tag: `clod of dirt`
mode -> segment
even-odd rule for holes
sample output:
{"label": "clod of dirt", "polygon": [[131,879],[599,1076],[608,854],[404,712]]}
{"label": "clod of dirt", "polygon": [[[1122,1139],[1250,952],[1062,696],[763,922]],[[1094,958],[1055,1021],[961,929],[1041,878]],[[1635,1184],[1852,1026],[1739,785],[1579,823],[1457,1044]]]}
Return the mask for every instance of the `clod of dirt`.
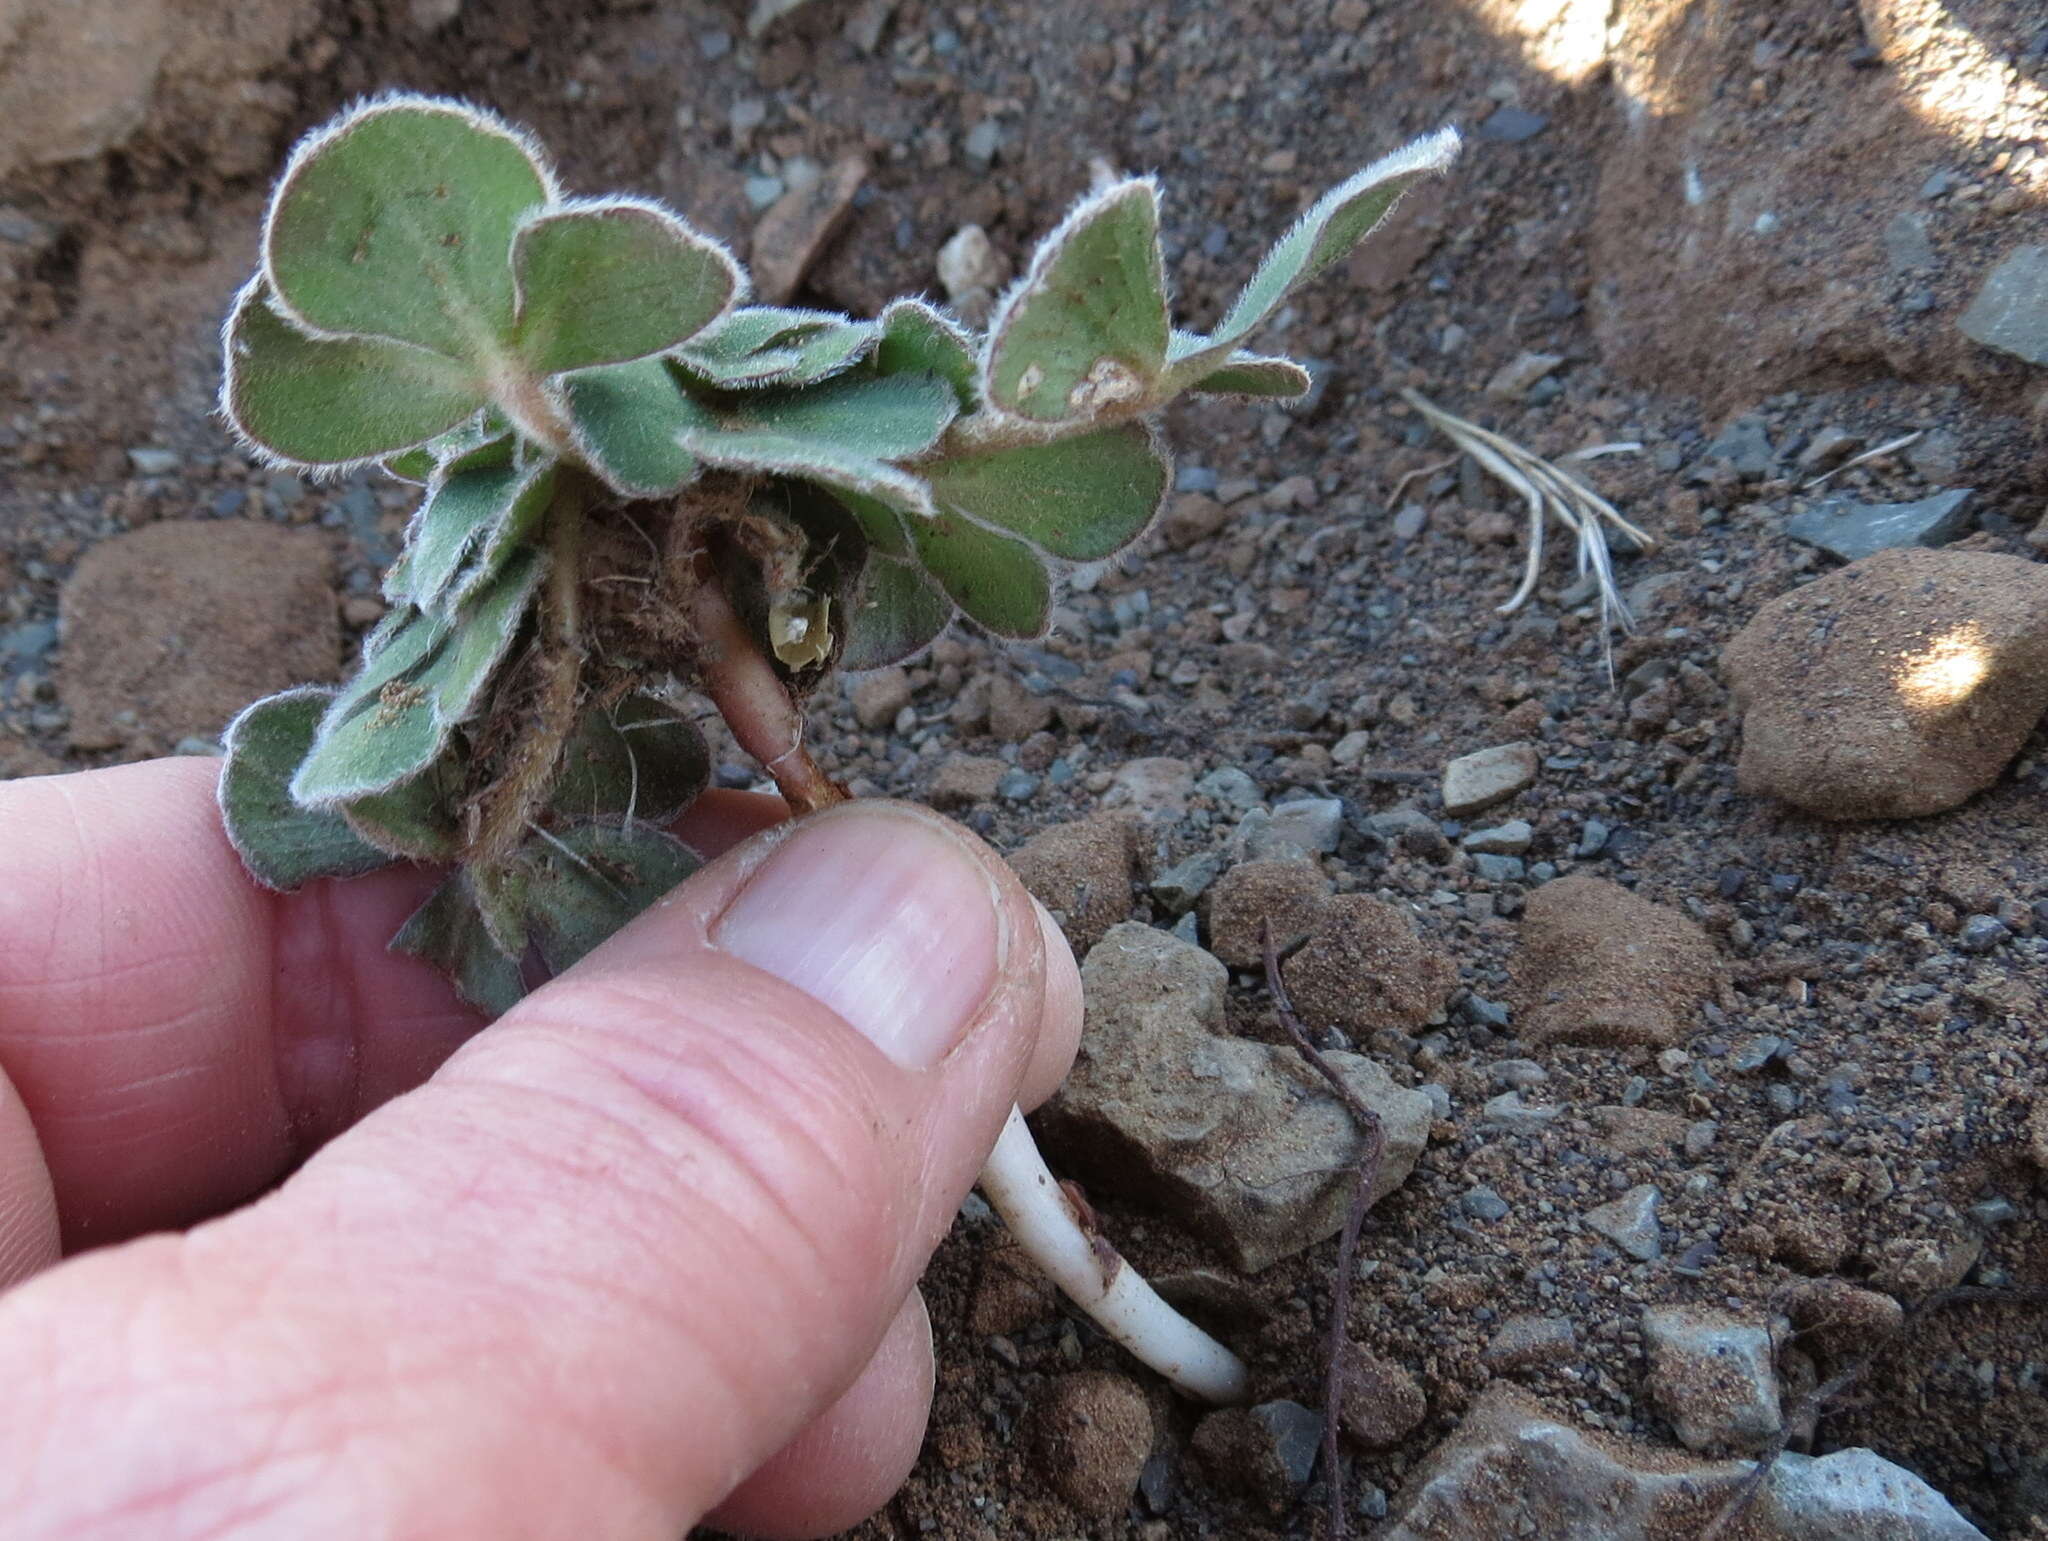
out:
{"label": "clod of dirt", "polygon": [[1381,1028],[1412,1029],[1439,1018],[1459,979],[1454,961],[1418,936],[1412,917],[1393,905],[1368,895],[1352,894],[1328,899],[1317,916],[1305,947],[1284,964],[1284,977],[1296,1007],[1311,1025],[1363,1034]]}
{"label": "clod of dirt", "polygon": [[1892,550],[1878,553],[1767,604],[1723,650],[1722,666],[1744,718],[1739,783],[1745,793],[1771,796],[1827,818],[1905,818],[1951,809],[1994,781],[2048,707],[2048,565],[1979,551]]}
{"label": "clod of dirt", "polygon": [[1722,978],[1719,960],[1707,934],[1687,917],[1599,878],[1572,876],[1544,884],[1531,893],[1511,971],[1519,1036],[1527,1043],[1670,1046],[1690,1034],[1701,1007],[1717,993]]}
{"label": "clod of dirt", "polygon": [[[1362,1137],[1345,1106],[1291,1048],[1235,1037],[1225,1027],[1227,972],[1215,958],[1164,931],[1129,922],[1113,929],[1083,964],[1087,1019],[1074,1071],[1036,1120],[1060,1159],[1094,1189],[1153,1203],[1227,1253],[1237,1268],[1254,1273],[1339,1231],[1348,1205]],[[1434,1111],[1426,1093],[1401,1089],[1372,1061],[1340,1051],[1326,1056],[1355,1094],[1377,1113],[1384,1126],[1385,1148],[1374,1196],[1382,1197],[1408,1178],[1427,1138]]]}
{"label": "clod of dirt", "polygon": [[993,801],[1003,776],[1008,768],[1003,761],[990,757],[954,754],[941,763],[933,778],[928,794],[930,805],[942,811],[951,811]]}
{"label": "clod of dirt", "polygon": [[1420,1423],[1428,1411],[1426,1397],[1414,1377],[1397,1363],[1378,1357],[1354,1343],[1345,1345],[1341,1370],[1340,1428],[1345,1435],[1368,1448],[1384,1448],[1396,1444]]}
{"label": "clod of dirt", "polygon": [[872,732],[888,730],[904,707],[909,706],[913,698],[913,688],[906,670],[892,666],[865,673],[853,678],[849,688],[849,696],[856,719],[862,728]]}
{"label": "clod of dirt", "polygon": [[1262,922],[1270,922],[1274,941],[1281,946],[1313,930],[1332,887],[1314,860],[1294,859],[1245,862],[1230,869],[1209,889],[1209,938],[1215,955],[1234,968],[1256,968],[1263,962]]}
{"label": "clod of dirt", "polygon": [[1795,1287],[1785,1299],[1785,1313],[1798,1333],[1798,1347],[1820,1358],[1832,1370],[1843,1362],[1876,1351],[1901,1328],[1904,1318],[1903,1306],[1891,1296],[1835,1278],[1816,1279]]}
{"label": "clod of dirt", "polygon": [[[169,127],[201,147],[224,139],[241,96],[262,90],[256,80],[282,62],[293,42],[310,30],[321,10],[315,0],[240,0],[228,7],[187,0],[27,0],[0,13],[0,178],[21,168],[83,159],[123,145],[161,103],[175,106]],[[259,135],[253,152],[269,160],[268,133]],[[232,157],[237,172],[255,169],[240,163],[251,151]]]}
{"label": "clod of dirt", "polygon": [[1057,1293],[1046,1276],[1015,1244],[1008,1241],[990,1246],[982,1255],[966,1319],[970,1331],[980,1336],[1014,1336],[1036,1322],[1050,1320],[1058,1314]]}
{"label": "clod of dirt", "polygon": [[1647,1309],[1642,1317],[1642,1332],[1650,1366],[1646,1387],[1650,1399],[1687,1448],[1697,1451],[1756,1450],[1784,1427],[1769,1328],[1722,1313],[1685,1307]]}
{"label": "clod of dirt", "polygon": [[1497,1373],[1569,1362],[1577,1353],[1576,1331],[1568,1318],[1525,1313],[1508,1318],[1489,1341],[1481,1356],[1487,1367]]}
{"label": "clod of dirt", "polygon": [[85,554],[63,592],[60,612],[63,648],[59,679],[74,748],[98,750],[152,739],[161,750],[188,736],[212,737],[251,700],[290,686],[336,679],[341,647],[328,542],[320,533],[240,520],[160,523],[106,540]]}
{"label": "clod of dirt", "polygon": [[1195,1456],[1219,1482],[1260,1500],[1276,1515],[1284,1511],[1309,1479],[1320,1443],[1323,1419],[1313,1410],[1291,1401],[1278,1401],[1247,1408],[1229,1408],[1207,1415],[1196,1428],[1191,1444]]}
{"label": "clod of dirt", "polygon": [[1105,817],[1052,826],[1039,833],[1010,855],[1009,862],[1024,886],[1053,914],[1077,956],[1087,954],[1113,926],[1127,919],[1132,909],[1133,831],[1127,819]]}
{"label": "clod of dirt", "polygon": [[1129,1378],[1112,1372],[1094,1371],[1057,1376],[1035,1397],[1024,1414],[1019,1435],[1046,1484],[1083,1514],[1106,1519],[1121,1515],[1134,1494],[1153,1441],[1153,1419],[1143,1390]]}
{"label": "clod of dirt", "polygon": [[[1390,1522],[1374,1541],[1434,1541],[1438,1538],[1522,1535],[1589,1541],[1693,1541],[1751,1468],[1749,1461],[1681,1461],[1668,1453],[1589,1434],[1555,1418],[1523,1392],[1496,1386],[1481,1394],[1456,1431],[1403,1482]],[[1736,1534],[1750,1541],[1985,1541],[1938,1493],[1915,1475],[1865,1449],[1848,1449],[1815,1459],[1789,1453],[1778,1457]]]}

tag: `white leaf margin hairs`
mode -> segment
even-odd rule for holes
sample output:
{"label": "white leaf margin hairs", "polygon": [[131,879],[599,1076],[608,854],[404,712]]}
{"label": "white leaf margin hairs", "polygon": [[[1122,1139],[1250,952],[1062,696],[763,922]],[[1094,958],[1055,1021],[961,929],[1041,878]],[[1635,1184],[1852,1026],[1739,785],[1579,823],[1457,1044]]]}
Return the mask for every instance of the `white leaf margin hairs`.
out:
{"label": "white leaf margin hairs", "polygon": [[272,236],[279,209],[299,175],[317,155],[370,119],[399,109],[454,117],[474,128],[504,140],[516,147],[533,167],[544,192],[543,207],[558,204],[563,197],[555,169],[541,141],[533,133],[486,108],[458,99],[397,90],[358,99],[325,123],[307,133],[294,146],[272,190],[264,214],[259,247],[259,270],[274,298],[273,308],[307,336],[322,340],[350,340],[367,334],[332,331],[317,327],[290,307],[277,281],[272,258]]}
{"label": "white leaf margin hairs", "polygon": [[640,357],[673,355],[720,322],[752,296],[751,278],[744,266],[725,242],[694,227],[678,212],[658,200],[636,195],[618,194],[590,197],[565,197],[553,192],[549,203],[535,206],[521,215],[514,228],[508,255],[513,284],[515,321],[524,321],[526,301],[521,255],[525,235],[539,225],[567,217],[627,212],[648,218],[664,229],[678,244],[707,252],[721,266],[729,282],[723,302],[698,331],[653,355],[641,355],[574,366],[580,369],[634,361]]}
{"label": "white leaf margin hairs", "polygon": [[[1266,278],[1289,243],[1327,223],[1337,210],[1374,186],[1399,178],[1444,174],[1462,151],[1463,139],[1456,125],[1448,125],[1375,160],[1320,197],[1275,240],[1218,325],[1210,342],[1234,346],[1251,333],[1271,314],[1270,309],[1234,328],[1230,324],[1245,300]],[[1373,225],[1356,237],[1359,244],[1383,226],[1407,192],[1404,188]]]}
{"label": "white leaf margin hairs", "polygon": [[[235,406],[240,357],[234,335],[238,321],[249,307],[261,303],[289,327],[299,329],[299,322],[281,307],[266,275],[260,269],[243,282],[224,313],[218,332],[222,361],[221,380],[215,395],[215,413],[238,444],[260,464],[269,469],[287,471],[318,483],[337,481],[367,467],[380,467],[383,461],[405,449],[333,462],[310,462],[295,458],[261,441],[244,424]],[[449,364],[448,356],[397,339],[355,334],[310,336],[312,341],[369,342],[414,352]],[[486,387],[479,380],[480,410],[489,403]],[[408,448],[418,448],[441,436],[437,433]]]}
{"label": "white leaf margin hairs", "polygon": [[[1035,425],[1043,422],[1002,408],[993,393],[993,375],[1006,331],[1016,312],[1043,283],[1046,274],[1077,230],[1095,220],[1107,207],[1135,193],[1149,198],[1156,230],[1164,196],[1157,176],[1151,175],[1120,178],[1082,198],[1038,244],[1024,273],[1016,279],[994,307],[984,332],[976,364],[975,386],[986,411],[1003,421]],[[1171,346],[1171,316],[1174,298],[1161,255],[1158,278],[1167,321],[1167,347]]]}

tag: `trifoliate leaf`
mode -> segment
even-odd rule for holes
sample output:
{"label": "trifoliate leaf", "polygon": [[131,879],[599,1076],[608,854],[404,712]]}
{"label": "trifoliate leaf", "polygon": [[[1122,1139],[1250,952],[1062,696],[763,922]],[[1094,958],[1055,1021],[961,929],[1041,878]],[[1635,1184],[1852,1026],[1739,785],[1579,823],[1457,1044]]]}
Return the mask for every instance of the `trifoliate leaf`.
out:
{"label": "trifoliate leaf", "polygon": [[528,875],[524,898],[534,938],[548,967],[559,975],[693,873],[701,864],[696,854],[668,833],[642,823],[626,827],[597,823],[534,835],[521,849],[516,860]]}
{"label": "trifoliate leaf", "polygon": [[530,209],[554,201],[553,180],[529,140],[496,119],[461,103],[402,96],[370,101],[300,143],[274,193],[264,235],[264,271],[288,314],[316,333],[394,339],[461,360],[483,360],[501,351],[513,335],[517,299],[510,257],[514,232]]}
{"label": "trifoliate leaf", "polygon": [[1157,188],[1148,178],[1121,182],[1082,202],[1040,246],[1026,274],[992,318],[981,378],[982,393],[997,410],[1041,422],[1067,422],[1121,409],[1134,410],[1148,401],[1167,354],[1169,327],[1163,260],[1159,243]]}
{"label": "trifoliate leaf", "polygon": [[355,877],[388,864],[390,857],[358,838],[337,814],[300,807],[287,790],[293,776],[310,749],[321,717],[334,697],[333,690],[305,686],[263,699],[241,712],[223,736],[227,754],[217,786],[226,832],[253,877],[272,889],[290,890],[316,877]]}
{"label": "trifoliate leaf", "polygon": [[774,386],[796,387],[815,383],[847,370],[874,348],[882,333],[877,323],[856,321],[833,312],[775,307],[747,307],[735,310],[683,346],[676,354],[677,364],[694,383],[722,389],[750,389]]}
{"label": "trifoliate leaf", "polygon": [[977,367],[975,342],[963,328],[932,306],[915,299],[892,300],[878,319],[883,333],[871,360],[874,371],[883,376],[924,373],[938,376],[952,388],[961,411],[971,411],[976,403],[975,383]]}
{"label": "trifoliate leaf", "polygon": [[1374,162],[1322,197],[1271,250],[1204,347],[1180,357],[1171,370],[1170,387],[1185,390],[1220,367],[1249,334],[1274,313],[1292,292],[1314,279],[1376,229],[1408,189],[1448,168],[1460,150],[1458,131],[1449,127]]}
{"label": "trifoliate leaf", "polygon": [[847,623],[848,635],[840,666],[852,671],[880,668],[904,661],[930,644],[944,629],[954,614],[954,605],[913,564],[870,554],[862,571]]}
{"label": "trifoliate leaf", "polygon": [[569,201],[530,215],[514,236],[512,258],[519,296],[518,351],[529,367],[541,375],[626,362],[666,352],[696,335],[740,294],[744,280],[737,263],[721,245],[697,232],[659,204],[626,198]]}
{"label": "trifoliate leaf", "polygon": [[462,999],[491,1016],[502,1015],[526,994],[517,959],[508,959],[493,942],[463,873],[459,872],[447,879],[411,916],[390,943],[391,950],[422,959],[448,975]]}
{"label": "trifoliate leaf", "polygon": [[995,634],[1015,639],[1041,636],[1051,619],[1051,578],[1043,560],[1025,543],[976,525],[957,513],[942,510],[935,518],[912,521],[908,526],[920,561],[963,612]]}
{"label": "trifoliate leaf", "polygon": [[1156,515],[1170,483],[1169,465],[1155,435],[1144,424],[1128,423],[1038,444],[950,456],[919,467],[939,507],[964,512],[979,523],[1024,537],[1045,552],[1073,561],[1094,561],[1108,556],[1132,543]]}
{"label": "trifoliate leaf", "polygon": [[708,748],[695,723],[648,695],[636,694],[610,707],[595,707],[585,712],[563,753],[561,769],[549,798],[549,806],[558,813],[580,819],[608,817],[659,824],[677,817],[707,787],[711,768]]}
{"label": "trifoliate leaf", "polygon": [[476,412],[485,399],[481,381],[467,365],[414,346],[375,339],[319,340],[306,336],[275,312],[260,278],[243,287],[224,329],[224,376],[219,406],[233,427],[257,449],[276,461],[307,468],[347,466],[426,444]]}
{"label": "trifoliate leaf", "polygon": [[571,374],[562,383],[567,410],[580,452],[594,471],[614,490],[631,497],[653,497],[672,493],[696,478],[696,459],[680,446],[682,433],[713,426],[713,419],[678,387],[666,360],[644,359],[630,363]]}

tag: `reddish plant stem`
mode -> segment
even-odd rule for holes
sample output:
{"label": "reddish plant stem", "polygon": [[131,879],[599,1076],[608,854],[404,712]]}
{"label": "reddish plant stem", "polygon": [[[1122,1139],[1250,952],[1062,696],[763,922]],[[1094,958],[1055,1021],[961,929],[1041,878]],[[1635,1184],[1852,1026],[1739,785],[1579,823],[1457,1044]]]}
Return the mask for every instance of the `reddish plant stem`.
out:
{"label": "reddish plant stem", "polygon": [[1281,973],[1281,956],[1268,919],[1260,924],[1265,978],[1283,1028],[1308,1063],[1329,1083],[1360,1129],[1364,1143],[1355,1167],[1353,1190],[1338,1248],[1325,1365],[1323,1451],[1329,1502],[1329,1541],[1346,1541],[1348,1530],[1340,1440],[1350,1301],[1356,1274],[1356,1254],[1364,1220],[1371,1207],[1386,1144],[1381,1118],[1355,1092],[1317,1048],[1295,1008]]}
{"label": "reddish plant stem", "polygon": [[707,549],[700,548],[692,560],[692,611],[700,650],[698,661],[700,684],[729,726],[741,748],[761,762],[796,815],[810,813],[848,799],[844,789],[825,775],[804,744],[804,721],[799,707],[731,604]]}

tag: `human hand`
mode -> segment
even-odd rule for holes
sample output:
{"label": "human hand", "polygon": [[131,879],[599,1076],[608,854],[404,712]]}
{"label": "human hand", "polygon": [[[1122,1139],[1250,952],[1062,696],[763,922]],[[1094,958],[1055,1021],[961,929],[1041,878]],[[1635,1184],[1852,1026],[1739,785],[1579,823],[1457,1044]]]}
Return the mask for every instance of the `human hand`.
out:
{"label": "human hand", "polygon": [[718,861],[485,1033],[434,971],[383,946],[433,879],[408,868],[277,897],[255,889],[218,828],[211,762],[184,760],[0,785],[0,1288],[0,1505],[9,1538],[468,1537],[676,1538],[698,1518],[760,1536],[818,1536],[849,1526],[888,1498],[915,1460],[932,1390],[929,1327],[914,1285],[1012,1105],[1051,1094],[1079,1039],[1080,981],[1063,939],[996,857],[953,825],[903,805],[852,804],[748,840],[781,814],[772,800],[713,793],[679,832]]}

